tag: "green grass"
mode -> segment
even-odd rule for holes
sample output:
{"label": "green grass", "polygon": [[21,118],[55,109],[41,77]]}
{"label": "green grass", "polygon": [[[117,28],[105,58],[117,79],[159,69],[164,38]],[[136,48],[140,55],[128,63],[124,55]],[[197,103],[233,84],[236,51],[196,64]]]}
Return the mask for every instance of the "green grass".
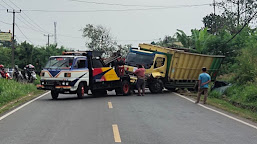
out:
{"label": "green grass", "polygon": [[[14,104],[18,104],[26,99],[30,98],[30,99],[43,92],[38,90],[37,91],[35,84],[19,83],[13,80],[0,79],[0,108],[1,108],[11,102]],[[21,99],[24,97],[26,97],[25,99]],[[9,107],[8,105],[7,107],[3,109],[5,109]],[[2,109],[1,109],[0,112],[4,110]],[[13,102],[14,101],[16,102]]]}
{"label": "green grass", "polygon": [[[209,92],[208,98],[207,100],[207,104],[218,108],[237,115],[250,120],[257,122],[257,101],[256,97],[257,93],[257,85],[253,83],[248,83],[250,84],[242,85],[235,85],[229,88],[225,91],[225,94],[222,94],[216,91],[213,91]],[[189,93],[191,94],[186,93],[182,93],[182,94],[194,97],[196,100],[197,94],[195,93]],[[200,99],[203,100],[203,94]]]}
{"label": "green grass", "polygon": [[236,106],[222,99],[212,98],[208,98],[207,102],[208,104],[216,107],[229,112],[245,118],[251,120],[255,122],[257,122],[257,113],[252,111],[251,110],[239,107]]}

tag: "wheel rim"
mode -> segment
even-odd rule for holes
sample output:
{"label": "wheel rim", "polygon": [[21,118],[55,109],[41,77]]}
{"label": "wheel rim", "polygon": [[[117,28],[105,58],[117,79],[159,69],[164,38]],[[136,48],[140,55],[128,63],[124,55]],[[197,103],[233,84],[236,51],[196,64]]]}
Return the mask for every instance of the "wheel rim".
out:
{"label": "wheel rim", "polygon": [[160,83],[156,83],[155,85],[155,89],[158,90],[162,87],[161,86]]}
{"label": "wheel rim", "polygon": [[84,96],[84,87],[82,85],[81,91],[81,95]]}
{"label": "wheel rim", "polygon": [[123,87],[123,91],[124,93],[128,93],[129,89],[129,85],[128,84],[124,84]]}

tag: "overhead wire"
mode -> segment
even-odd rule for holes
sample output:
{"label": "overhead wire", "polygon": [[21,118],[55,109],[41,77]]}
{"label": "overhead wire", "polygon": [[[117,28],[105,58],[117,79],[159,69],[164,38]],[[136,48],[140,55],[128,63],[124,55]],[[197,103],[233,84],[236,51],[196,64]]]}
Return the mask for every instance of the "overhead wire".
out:
{"label": "overhead wire", "polygon": [[227,41],[219,47],[219,48],[227,44],[231,41],[244,29],[251,21],[257,14],[257,10],[245,23],[239,31],[235,34]]}
{"label": "overhead wire", "polygon": [[[26,17],[40,29],[46,33],[50,33],[48,32],[39,25],[34,21],[24,12],[23,12]],[[15,3],[10,0],[9,1],[19,9],[22,9],[15,4]],[[25,19],[24,17],[23,19]],[[22,16],[21,15],[21,17],[22,17]]]}
{"label": "overhead wire", "polygon": [[32,27],[26,23],[18,17],[17,18],[18,20],[24,24],[30,29],[34,31],[39,32],[42,34],[43,34],[45,33],[40,30],[38,30]]}
{"label": "overhead wire", "polygon": [[[48,32],[40,26],[34,21],[24,12],[23,13],[34,25],[31,24],[31,22],[30,24],[35,28],[37,27],[33,26],[36,25],[40,30],[41,31],[45,33],[50,33]],[[15,3],[10,0],[9,0],[11,3],[19,9],[22,9],[20,7],[15,4]],[[27,22],[29,23],[27,20],[25,20],[25,18],[21,15],[22,18]]]}
{"label": "overhead wire", "polygon": [[15,24],[24,37],[31,43],[33,44],[32,40],[31,42],[30,40],[22,31],[17,24]]}
{"label": "overhead wire", "polygon": [[0,20],[0,22],[8,25],[13,25],[10,23],[8,23]]}
{"label": "overhead wire", "polygon": [[3,8],[7,9],[5,6],[0,3],[0,4]]}
{"label": "overhead wire", "polygon": [[126,9],[105,9],[99,10],[101,9],[97,10],[52,10],[36,9],[24,9],[23,11],[40,12],[50,12],[67,13],[79,13],[96,12],[107,12],[124,11],[136,11],[153,10],[168,9],[175,8],[192,7],[206,6],[212,5],[210,4],[199,4],[197,5],[181,5],[166,7],[147,8],[143,8],[142,10],[142,8]]}
{"label": "overhead wire", "polygon": [[[78,0],[77,0],[71,0],[69,1],[84,3],[94,4],[101,5],[117,6],[132,7],[144,7],[159,8],[170,8],[175,6],[167,6],[161,5],[163,6],[158,5],[152,6],[154,5],[136,5],[132,4],[131,6],[131,4],[127,4],[113,3],[96,2],[92,1]],[[179,6],[195,6],[193,5],[176,5]]]}
{"label": "overhead wire", "polygon": [[8,7],[12,8],[10,5],[3,0],[2,0]]}

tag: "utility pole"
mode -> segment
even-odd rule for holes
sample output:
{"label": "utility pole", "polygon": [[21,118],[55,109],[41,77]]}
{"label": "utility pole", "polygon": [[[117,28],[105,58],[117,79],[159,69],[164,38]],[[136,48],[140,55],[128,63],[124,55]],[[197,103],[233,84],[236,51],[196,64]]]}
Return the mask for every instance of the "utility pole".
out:
{"label": "utility pole", "polygon": [[213,0],[214,12],[214,21],[215,25],[213,26],[215,26],[214,31],[215,36],[217,32],[217,26],[216,13],[216,4],[215,0]]}
{"label": "utility pole", "polygon": [[49,37],[51,36],[52,37],[54,35],[46,34],[48,35],[45,34],[43,35],[48,37],[48,43],[47,44],[49,48]]}
{"label": "utility pole", "polygon": [[216,10],[215,7],[216,9],[216,4],[215,0],[213,0],[214,11],[214,15],[216,15]]}
{"label": "utility pole", "polygon": [[14,69],[14,64],[15,66],[14,61],[14,52],[15,46],[14,42],[15,30],[15,13],[21,13],[21,10],[17,11],[14,10],[14,9],[11,11],[10,12],[7,8],[7,13],[13,13],[13,29],[12,44],[12,66]]}
{"label": "utility pole", "polygon": [[54,38],[55,40],[54,42],[57,46],[57,35],[56,30],[57,22],[54,22]]}
{"label": "utility pole", "polygon": [[240,23],[240,0],[238,0],[237,5],[238,10],[237,8],[238,15],[238,26]]}

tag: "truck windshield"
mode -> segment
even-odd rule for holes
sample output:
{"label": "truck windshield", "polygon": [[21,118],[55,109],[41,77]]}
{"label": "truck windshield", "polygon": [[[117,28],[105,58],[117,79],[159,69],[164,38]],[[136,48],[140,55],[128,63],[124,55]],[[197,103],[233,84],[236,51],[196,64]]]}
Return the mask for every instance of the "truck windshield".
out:
{"label": "truck windshield", "polygon": [[152,66],[154,58],[154,55],[143,54],[139,53],[130,52],[130,54],[129,52],[126,59],[126,63],[124,64],[131,66],[137,66],[137,64],[141,64],[147,69],[148,69]]}
{"label": "truck windshield", "polygon": [[72,65],[73,61],[73,58],[69,57],[51,57],[47,63],[45,67],[47,69],[70,69]]}

